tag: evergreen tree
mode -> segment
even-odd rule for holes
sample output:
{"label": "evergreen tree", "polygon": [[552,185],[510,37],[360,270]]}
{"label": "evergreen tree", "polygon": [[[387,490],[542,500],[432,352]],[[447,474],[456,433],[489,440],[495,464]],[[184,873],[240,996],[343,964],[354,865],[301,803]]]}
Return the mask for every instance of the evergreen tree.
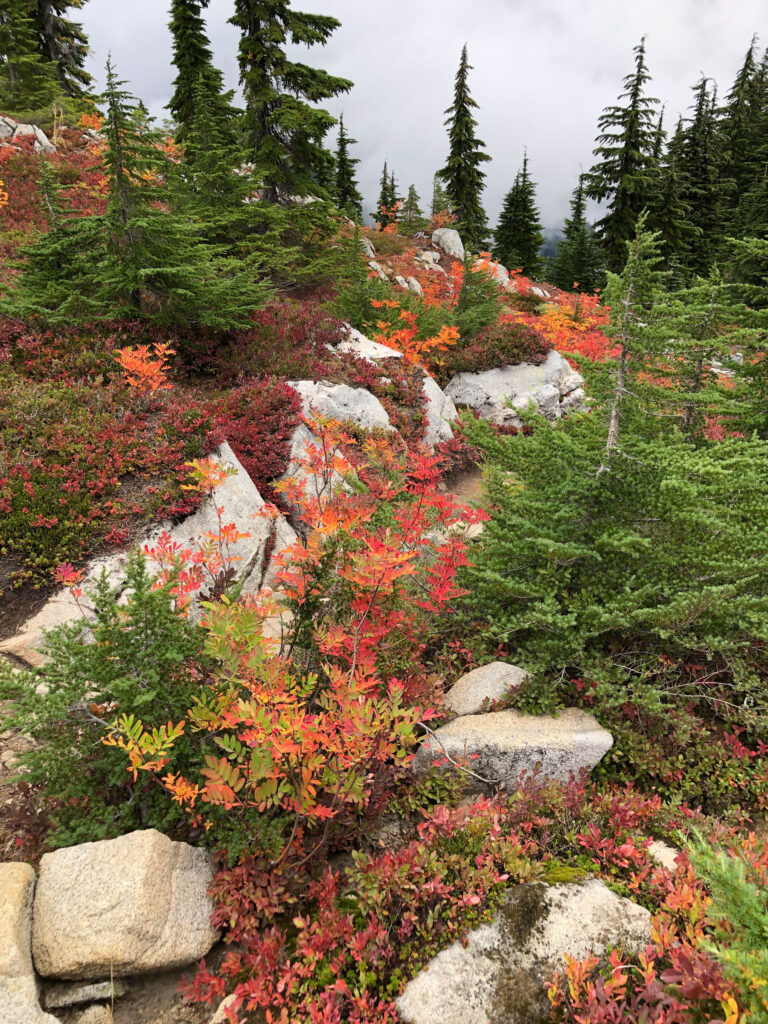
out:
{"label": "evergreen tree", "polygon": [[585,215],[584,177],[581,174],[571,200],[570,217],[565,220],[563,237],[558,245],[557,251],[550,268],[550,277],[553,284],[565,290],[575,290],[592,293],[601,285],[603,277],[602,260],[600,252]]}
{"label": "evergreen tree", "polygon": [[171,0],[169,27],[173,38],[173,62],[177,70],[173,93],[168,106],[178,127],[177,138],[179,142],[187,142],[190,127],[195,117],[197,104],[201,97],[212,107],[217,118],[225,123],[232,116],[232,110],[229,101],[231,94],[225,97],[223,93],[223,76],[213,63],[213,57],[201,9],[208,4],[208,0]]}
{"label": "evergreen tree", "polygon": [[408,192],[401,211],[401,220],[416,229],[425,223],[422,211],[420,207],[421,200],[416,190],[415,185],[411,184],[409,187]]}
{"label": "evergreen tree", "polygon": [[105,148],[103,170],[108,190],[105,214],[62,217],[58,192],[43,180],[43,193],[50,231],[26,250],[24,270],[7,306],[17,317],[64,325],[82,320],[109,320],[125,316],[144,318],[194,331],[203,328],[215,332],[248,325],[250,313],[261,305],[269,292],[266,286],[255,281],[249,267],[226,257],[218,247],[208,244],[186,211],[177,211],[167,184],[174,176],[157,134],[148,124],[108,62],[106,91],[100,99],[106,110],[104,128]]}
{"label": "evergreen tree", "polygon": [[669,284],[674,287],[683,283],[684,269],[688,262],[690,249],[698,230],[692,220],[692,209],[685,196],[689,192],[683,167],[683,152],[685,141],[684,123],[681,116],[657,171],[657,185],[649,207],[649,226],[659,233],[661,251],[667,270]]}
{"label": "evergreen tree", "polygon": [[450,210],[450,200],[446,191],[441,182],[439,175],[435,174],[433,181],[433,189],[431,205],[431,214],[433,217],[439,213]]}
{"label": "evergreen tree", "polygon": [[488,233],[487,219],[481,200],[486,174],[481,168],[482,163],[491,159],[487,153],[483,152],[485,144],[476,136],[476,123],[472,111],[479,105],[471,98],[468,81],[469,73],[472,68],[468,61],[466,44],[462,50],[459,68],[455,79],[454,102],[446,111],[450,149],[446,165],[437,173],[444,182],[451,210],[458,218],[457,226],[467,247],[471,249],[483,249]]}
{"label": "evergreen tree", "polygon": [[329,113],[313,104],[350,90],[351,82],[289,59],[285,48],[288,43],[312,45],[325,43],[340,23],[331,16],[307,14],[292,10],[289,0],[235,0],[235,12],[230,21],[242,33],[239,48],[240,79],[246,103],[245,122],[249,154],[268,200],[273,201],[295,195],[309,195],[318,190],[318,180],[328,168],[328,155],[322,140],[336,121]]}
{"label": "evergreen tree", "polygon": [[54,62],[58,80],[64,92],[73,97],[78,97],[87,93],[92,82],[92,77],[85,69],[85,60],[89,52],[88,39],[81,24],[66,17],[67,10],[73,8],[79,11],[87,0],[36,0],[35,18],[40,50],[44,60]]}
{"label": "evergreen tree", "polygon": [[541,275],[542,263],[540,252],[544,240],[535,197],[535,185],[528,174],[528,159],[526,154],[521,168],[512,187],[505,198],[498,225],[494,234],[493,255],[509,269],[521,269],[524,275],[536,278]]}
{"label": "evergreen tree", "polygon": [[760,128],[762,119],[763,93],[760,67],[756,59],[756,37],[753,37],[742,66],[726,99],[722,120],[722,136],[727,151],[729,194],[727,199],[729,227],[732,233],[740,234],[744,226],[741,222],[739,214],[743,211],[740,200],[751,191],[755,177],[755,158],[761,146]]}
{"label": "evergreen tree", "polygon": [[356,144],[356,140],[348,136],[346,132],[342,115],[339,119],[339,130],[336,157],[334,192],[334,197],[337,207],[353,219],[362,220],[363,201],[355,174],[355,166],[361,161],[349,155],[349,147]]}
{"label": "evergreen tree", "polygon": [[738,197],[738,204],[732,216],[732,229],[736,237],[765,237],[768,233],[768,49],[756,73],[754,81],[754,97],[751,107],[751,136],[745,140],[745,164],[741,171],[742,190]]}
{"label": "evergreen tree", "polygon": [[658,101],[645,95],[646,84],[650,79],[645,59],[645,38],[635,48],[635,69],[624,80],[624,89],[617,104],[606,107],[598,121],[599,132],[594,154],[598,159],[586,177],[586,196],[607,204],[607,213],[596,223],[596,234],[604,250],[608,267],[615,272],[621,269],[626,258],[626,245],[634,236],[639,215],[652,202],[654,181],[653,168],[657,136],[654,111]]}
{"label": "evergreen tree", "polygon": [[17,2],[0,6],[0,108],[9,113],[45,107],[51,104],[59,91],[56,75],[56,67],[51,61],[44,58],[40,50],[35,21],[36,8],[32,0],[19,0]]}
{"label": "evergreen tree", "polygon": [[706,276],[721,250],[724,239],[725,205],[730,187],[723,173],[722,143],[715,114],[716,90],[710,92],[707,78],[702,78],[694,88],[693,114],[684,131],[678,169],[681,173],[682,188],[681,201],[690,209],[695,231],[691,233],[685,264],[692,274]]}
{"label": "evergreen tree", "polygon": [[393,172],[389,172],[387,162],[385,161],[380,181],[380,190],[376,212],[372,215],[381,231],[392,223],[397,223],[397,213],[394,209],[398,200],[397,195],[397,189]]}

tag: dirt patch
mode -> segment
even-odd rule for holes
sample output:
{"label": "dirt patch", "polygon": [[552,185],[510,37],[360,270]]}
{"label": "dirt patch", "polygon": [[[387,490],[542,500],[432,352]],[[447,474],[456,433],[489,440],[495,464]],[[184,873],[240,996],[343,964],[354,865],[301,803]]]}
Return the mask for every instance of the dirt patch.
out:
{"label": "dirt patch", "polygon": [[483,494],[482,470],[476,466],[467,470],[463,470],[447,475],[444,481],[448,492],[460,503],[470,505],[481,505]]}

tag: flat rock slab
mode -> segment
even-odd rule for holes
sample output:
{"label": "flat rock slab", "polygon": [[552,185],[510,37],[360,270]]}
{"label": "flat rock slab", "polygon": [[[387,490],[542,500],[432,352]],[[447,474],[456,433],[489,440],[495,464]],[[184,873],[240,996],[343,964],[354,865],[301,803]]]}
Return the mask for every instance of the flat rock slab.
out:
{"label": "flat rock slab", "polygon": [[444,700],[444,708],[460,716],[472,715],[482,712],[484,703],[501,700],[508,695],[510,691],[519,687],[529,674],[517,666],[497,661],[477,668],[462,676],[450,689]]}
{"label": "flat rock slab", "polygon": [[[258,589],[265,571],[264,558],[272,530],[270,521],[258,515],[266,503],[228,444],[224,442],[211,457],[221,466],[235,470],[194,513],[176,525],[170,522],[163,523],[140,538],[136,547],[154,547],[163,532],[168,532],[172,542],[188,549],[200,543],[208,531],[217,534],[219,527],[217,509],[221,507],[223,524],[234,523],[241,532],[251,535],[230,546],[230,554],[237,560],[232,564],[237,580],[247,580],[246,593]],[[83,616],[69,589],[62,588],[51,597],[37,614],[26,622],[18,632],[0,644],[0,653],[9,654],[32,666],[42,666],[47,659],[42,651],[46,632]],[[86,595],[80,602],[86,610],[90,610],[87,597],[103,571],[111,585],[119,590],[123,578],[126,554],[119,553],[94,560],[88,565],[82,587]],[[275,553],[291,541],[287,530],[280,532],[283,525],[278,519]]]}
{"label": "flat rock slab", "polygon": [[209,852],[173,841],[155,830],[144,830],[121,837],[53,851],[42,858],[33,914],[32,947],[35,966],[40,976],[64,979],[100,979],[174,968],[193,963],[207,953],[219,936],[210,923],[213,906],[207,891],[214,875]]}
{"label": "flat rock slab", "polygon": [[559,419],[565,412],[574,411],[584,399],[584,380],[557,351],[551,350],[541,365],[525,363],[474,373],[463,372],[455,376],[445,390],[447,395],[458,405],[464,405],[475,409],[484,417],[500,425],[521,425],[520,413],[531,405],[535,406],[540,414],[551,420]]}
{"label": "flat rock slab", "polygon": [[32,909],[35,886],[35,873],[31,866],[21,863],[1,863],[0,868],[0,1024],[57,1024],[57,1019],[42,1010],[39,1003],[37,982],[34,971],[31,950]]}
{"label": "flat rock slab", "polygon": [[[416,756],[414,764],[417,771],[426,771],[436,761],[444,760],[446,754],[455,760],[469,758],[471,771],[494,784],[501,783],[511,791],[518,786],[522,771],[531,774],[539,767],[541,777],[567,782],[571,774],[578,775],[583,769],[591,770],[611,747],[613,741],[610,733],[601,727],[594,717],[580,709],[570,708],[555,716],[535,716],[511,710],[463,716],[439,728],[425,739]],[[478,781],[470,778],[469,785],[477,788]]]}
{"label": "flat rock slab", "polygon": [[131,985],[120,979],[116,978],[95,982],[53,982],[46,985],[43,997],[43,1002],[46,1009],[51,1010],[60,1009],[100,1001],[106,1001],[110,1003],[131,991]]}
{"label": "flat rock slab", "polygon": [[643,950],[650,940],[650,912],[613,892],[596,878],[584,883],[549,886],[543,884],[521,885],[510,889],[494,921],[471,932],[465,945],[458,941],[438,955],[408,985],[395,1004],[405,1024],[533,1024],[546,1018],[548,1009],[546,986],[555,972],[564,968],[565,954],[580,960],[595,952],[599,957],[615,946],[632,955]]}
{"label": "flat rock slab", "polygon": [[336,352],[349,354],[375,365],[381,360],[390,359],[403,359],[402,352],[370,339],[355,329],[347,325],[346,336],[335,348]]}

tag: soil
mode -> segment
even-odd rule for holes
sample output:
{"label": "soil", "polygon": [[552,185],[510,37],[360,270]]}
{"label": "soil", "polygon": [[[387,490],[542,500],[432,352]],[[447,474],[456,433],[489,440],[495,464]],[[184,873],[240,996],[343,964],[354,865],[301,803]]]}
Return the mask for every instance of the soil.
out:
{"label": "soil", "polygon": [[445,480],[447,491],[458,501],[463,504],[472,505],[479,504],[482,498],[482,470],[476,466],[472,468],[448,475]]}
{"label": "soil", "polygon": [[[187,1004],[181,997],[178,990],[179,984],[185,973],[191,973],[187,971],[172,971],[130,979],[131,991],[115,1001],[111,1009],[113,1024],[207,1024],[214,1012],[211,1008]],[[64,1024],[75,1024],[85,1008],[81,1007],[54,1011],[54,1015]]]}

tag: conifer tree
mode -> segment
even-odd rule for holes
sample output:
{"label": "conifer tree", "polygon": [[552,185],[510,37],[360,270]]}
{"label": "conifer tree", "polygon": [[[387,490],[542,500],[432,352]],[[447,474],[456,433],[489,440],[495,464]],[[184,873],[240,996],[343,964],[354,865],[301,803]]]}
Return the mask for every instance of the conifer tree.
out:
{"label": "conifer tree", "polygon": [[271,202],[294,195],[308,195],[318,191],[318,180],[328,169],[328,155],[322,140],[336,121],[329,113],[314,104],[350,90],[352,82],[290,59],[286,52],[286,44],[323,45],[341,23],[331,16],[307,14],[292,10],[289,0],[235,0],[235,12],[229,21],[241,32],[239,51],[240,80],[245,99],[245,125],[249,155],[262,182],[265,197]]}
{"label": "conifer tree", "polygon": [[81,10],[86,0],[36,0],[35,18],[41,52],[44,59],[54,63],[58,80],[64,92],[73,97],[78,97],[87,93],[93,78],[85,69],[85,61],[89,51],[88,39],[81,24],[70,20],[66,15],[69,9]]}
{"label": "conifer tree", "polygon": [[264,303],[269,289],[254,278],[251,268],[225,256],[219,248],[208,243],[186,211],[178,212],[167,184],[174,177],[158,137],[108,63],[106,90],[100,99],[105,108],[103,173],[107,183],[106,213],[89,216],[64,216],[56,190],[43,180],[43,194],[50,231],[26,250],[23,271],[6,307],[19,317],[54,324],[138,317],[177,326],[190,333],[204,328],[214,333],[249,324],[250,313]]}
{"label": "conifer tree", "polygon": [[355,166],[361,161],[349,155],[349,147],[356,144],[356,140],[348,136],[344,125],[343,114],[339,119],[339,128],[335,167],[334,197],[337,207],[353,219],[358,220],[362,219],[363,200],[358,185],[355,174]]}
{"label": "conifer tree", "polygon": [[763,95],[760,67],[756,58],[757,37],[753,37],[743,63],[727,96],[722,117],[722,135],[727,152],[729,192],[727,199],[729,227],[732,233],[740,234],[744,226],[739,215],[744,211],[740,201],[751,191],[755,177],[755,159],[760,148]]}
{"label": "conifer tree", "polygon": [[4,5],[0,10],[0,108],[9,113],[48,106],[54,99],[59,91],[56,75],[56,66],[42,55],[35,20],[36,8],[33,0],[18,0],[18,2]]}
{"label": "conifer tree", "polygon": [[380,230],[397,221],[397,214],[394,208],[398,200],[394,172],[390,173],[386,161],[385,161],[380,180],[380,191],[378,199],[377,210],[373,215]]}
{"label": "conifer tree", "polygon": [[169,27],[173,38],[173,62],[177,70],[173,93],[168,106],[178,127],[177,140],[183,143],[187,141],[191,125],[195,117],[197,102],[202,96],[219,120],[227,122],[233,113],[228,98],[223,95],[223,75],[215,66],[202,12],[203,7],[207,6],[209,0],[171,0]]}
{"label": "conifer tree", "polygon": [[433,189],[430,212],[433,217],[439,213],[450,210],[450,200],[438,174],[435,174],[433,181]]}
{"label": "conifer tree", "polygon": [[410,184],[401,212],[401,220],[413,227],[417,227],[425,222],[420,205],[421,200],[414,185]]}
{"label": "conifer tree", "polygon": [[710,92],[708,80],[703,77],[693,89],[694,94],[693,115],[685,128],[678,168],[682,175],[682,202],[690,208],[695,231],[691,236],[685,263],[693,275],[707,276],[721,249],[724,238],[725,205],[729,190],[722,159],[722,142],[715,114],[716,93],[714,89]]}
{"label": "conifer tree", "polygon": [[505,198],[498,225],[494,234],[493,255],[509,269],[521,269],[525,276],[539,277],[542,270],[541,248],[544,239],[535,196],[535,185],[528,174],[528,159],[526,154],[521,168],[512,187]]}
{"label": "conifer tree", "polygon": [[596,224],[596,234],[604,250],[608,267],[618,272],[624,264],[627,244],[634,236],[639,215],[652,201],[654,181],[653,169],[656,138],[655,108],[659,101],[646,95],[645,88],[650,78],[645,59],[645,38],[635,48],[635,69],[624,80],[624,89],[617,103],[606,108],[598,120],[599,133],[594,154],[598,159],[586,177],[586,196],[607,204],[607,212]]}
{"label": "conifer tree", "polygon": [[660,235],[660,248],[667,270],[667,284],[672,287],[682,285],[692,243],[697,231],[692,219],[692,209],[685,196],[688,191],[683,164],[683,150],[685,142],[685,127],[681,116],[657,170],[657,185],[649,206],[649,226]]}
{"label": "conifer tree", "polygon": [[438,173],[444,183],[451,210],[459,220],[457,226],[462,235],[465,246],[471,249],[483,249],[488,233],[487,217],[481,202],[486,174],[481,168],[482,164],[492,158],[484,151],[485,144],[476,136],[477,123],[472,112],[479,107],[470,94],[468,80],[471,67],[468,60],[466,43],[462,50],[459,68],[456,75],[453,104],[446,110],[449,142],[449,155],[446,164]]}
{"label": "conifer tree", "polygon": [[586,219],[583,175],[580,176],[571,200],[570,217],[565,219],[564,236],[559,243],[556,254],[551,264],[550,277],[553,284],[565,290],[576,290],[589,293],[593,292],[601,285],[603,276],[602,258],[591,229]]}

